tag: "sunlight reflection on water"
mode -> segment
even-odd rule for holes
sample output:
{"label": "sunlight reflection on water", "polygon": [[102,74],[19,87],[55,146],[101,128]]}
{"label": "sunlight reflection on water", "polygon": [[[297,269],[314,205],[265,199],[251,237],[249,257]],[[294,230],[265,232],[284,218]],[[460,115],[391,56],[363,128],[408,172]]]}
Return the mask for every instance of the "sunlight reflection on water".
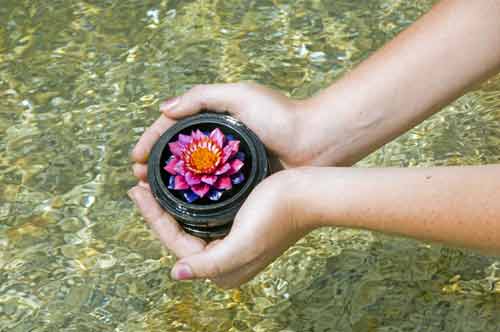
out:
{"label": "sunlight reflection on water", "polygon": [[[127,154],[144,129],[158,116],[158,101],[184,91],[194,84],[254,80],[296,97],[306,97],[331,83],[431,7],[431,1],[376,0],[372,1],[163,1],[22,1],[5,0],[0,11],[0,84],[0,331],[384,331],[421,330],[430,331],[495,331],[500,323],[498,315],[499,267],[495,259],[463,251],[348,229],[322,229],[311,233],[243,289],[223,292],[207,282],[172,283],[168,272],[175,259],[161,248],[124,194],[135,183]],[[498,76],[359,163],[364,166],[420,166],[494,163],[500,156],[500,80]]]}

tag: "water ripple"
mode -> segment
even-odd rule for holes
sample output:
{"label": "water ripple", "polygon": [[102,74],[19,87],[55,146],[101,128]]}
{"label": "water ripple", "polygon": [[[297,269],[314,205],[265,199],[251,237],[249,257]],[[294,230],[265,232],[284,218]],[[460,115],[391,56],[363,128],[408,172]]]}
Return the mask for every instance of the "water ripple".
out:
{"label": "water ripple", "polygon": [[[496,331],[500,323],[498,301],[500,272],[497,259],[455,249],[361,231],[342,229],[320,229],[307,236],[248,284],[237,290],[223,291],[207,281],[175,283],[168,277],[175,257],[162,249],[124,194],[135,181],[131,174],[129,151],[144,129],[158,116],[158,101],[185,91],[194,84],[253,80],[279,89],[295,98],[309,96],[347,72],[431,7],[432,0],[318,1],[183,1],[78,0],[24,1],[4,0],[0,12],[0,74],[0,330],[17,332],[90,331],[405,331],[418,329],[429,331]],[[500,75],[467,94],[413,130],[359,162],[363,166],[399,166],[468,165],[498,162],[500,155]]]}

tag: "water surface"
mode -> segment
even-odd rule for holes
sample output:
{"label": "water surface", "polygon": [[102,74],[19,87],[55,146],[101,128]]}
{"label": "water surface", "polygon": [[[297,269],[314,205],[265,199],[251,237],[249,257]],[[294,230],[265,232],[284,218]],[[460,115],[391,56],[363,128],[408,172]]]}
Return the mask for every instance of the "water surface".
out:
{"label": "water surface", "polygon": [[[258,81],[298,98],[308,96],[333,82],[429,9],[433,1],[374,0],[234,1],[196,0],[192,1],[80,0],[25,1],[1,0],[0,19],[0,331],[18,332],[157,331],[315,331],[499,331],[500,260],[470,252],[367,232],[344,229],[320,229],[306,237],[250,283],[238,290],[221,291],[208,282],[173,283],[168,274],[175,258],[160,247],[126,196],[126,190],[135,183],[127,154],[145,128],[158,116],[158,102],[164,97],[182,93],[195,83]],[[363,160],[359,165],[417,167],[437,165],[470,165],[498,162],[500,155],[500,78],[488,81],[402,137]]]}

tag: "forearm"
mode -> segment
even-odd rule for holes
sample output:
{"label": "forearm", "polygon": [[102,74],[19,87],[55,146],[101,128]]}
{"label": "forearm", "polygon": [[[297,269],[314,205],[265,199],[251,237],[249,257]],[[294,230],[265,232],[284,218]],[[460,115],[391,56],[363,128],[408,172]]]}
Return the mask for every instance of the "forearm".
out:
{"label": "forearm", "polygon": [[443,0],[428,13],[344,77],[325,90],[305,102],[306,107],[317,110],[316,114],[307,125],[315,130],[316,136],[321,137],[323,146],[319,148],[314,165],[341,165],[352,164],[376,149],[414,126],[465,92],[472,86],[490,76],[500,69],[500,0]]}
{"label": "forearm", "polygon": [[312,227],[321,226],[339,226],[366,229],[431,241],[440,242],[462,247],[476,248],[484,252],[500,254],[500,164],[490,166],[425,168],[412,168],[400,169],[396,168],[376,169],[348,168],[306,168],[298,170],[299,174],[295,178],[300,180],[299,190],[295,201],[300,220],[313,223]]}

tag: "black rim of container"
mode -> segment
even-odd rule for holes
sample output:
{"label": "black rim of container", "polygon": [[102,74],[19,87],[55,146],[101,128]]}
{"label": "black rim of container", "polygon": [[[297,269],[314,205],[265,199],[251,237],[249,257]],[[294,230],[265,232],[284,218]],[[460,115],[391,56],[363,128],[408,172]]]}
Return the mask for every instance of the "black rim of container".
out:
{"label": "black rim of container", "polygon": [[[209,237],[210,227],[215,231],[214,236],[222,235],[224,226],[229,227],[237,212],[253,188],[267,176],[269,169],[267,157],[264,146],[258,137],[242,123],[228,115],[212,113],[203,113],[182,120],[176,123],[163,134],[154,146],[151,152],[148,164],[148,180],[154,196],[162,207],[185,226],[186,231],[204,237]],[[204,205],[189,203],[177,198],[167,187],[162,177],[162,157],[165,149],[168,149],[168,143],[175,139],[177,134],[190,127],[195,127],[199,125],[218,126],[224,132],[225,127],[238,134],[250,151],[251,161],[249,175],[242,187],[234,195],[221,202]]]}

